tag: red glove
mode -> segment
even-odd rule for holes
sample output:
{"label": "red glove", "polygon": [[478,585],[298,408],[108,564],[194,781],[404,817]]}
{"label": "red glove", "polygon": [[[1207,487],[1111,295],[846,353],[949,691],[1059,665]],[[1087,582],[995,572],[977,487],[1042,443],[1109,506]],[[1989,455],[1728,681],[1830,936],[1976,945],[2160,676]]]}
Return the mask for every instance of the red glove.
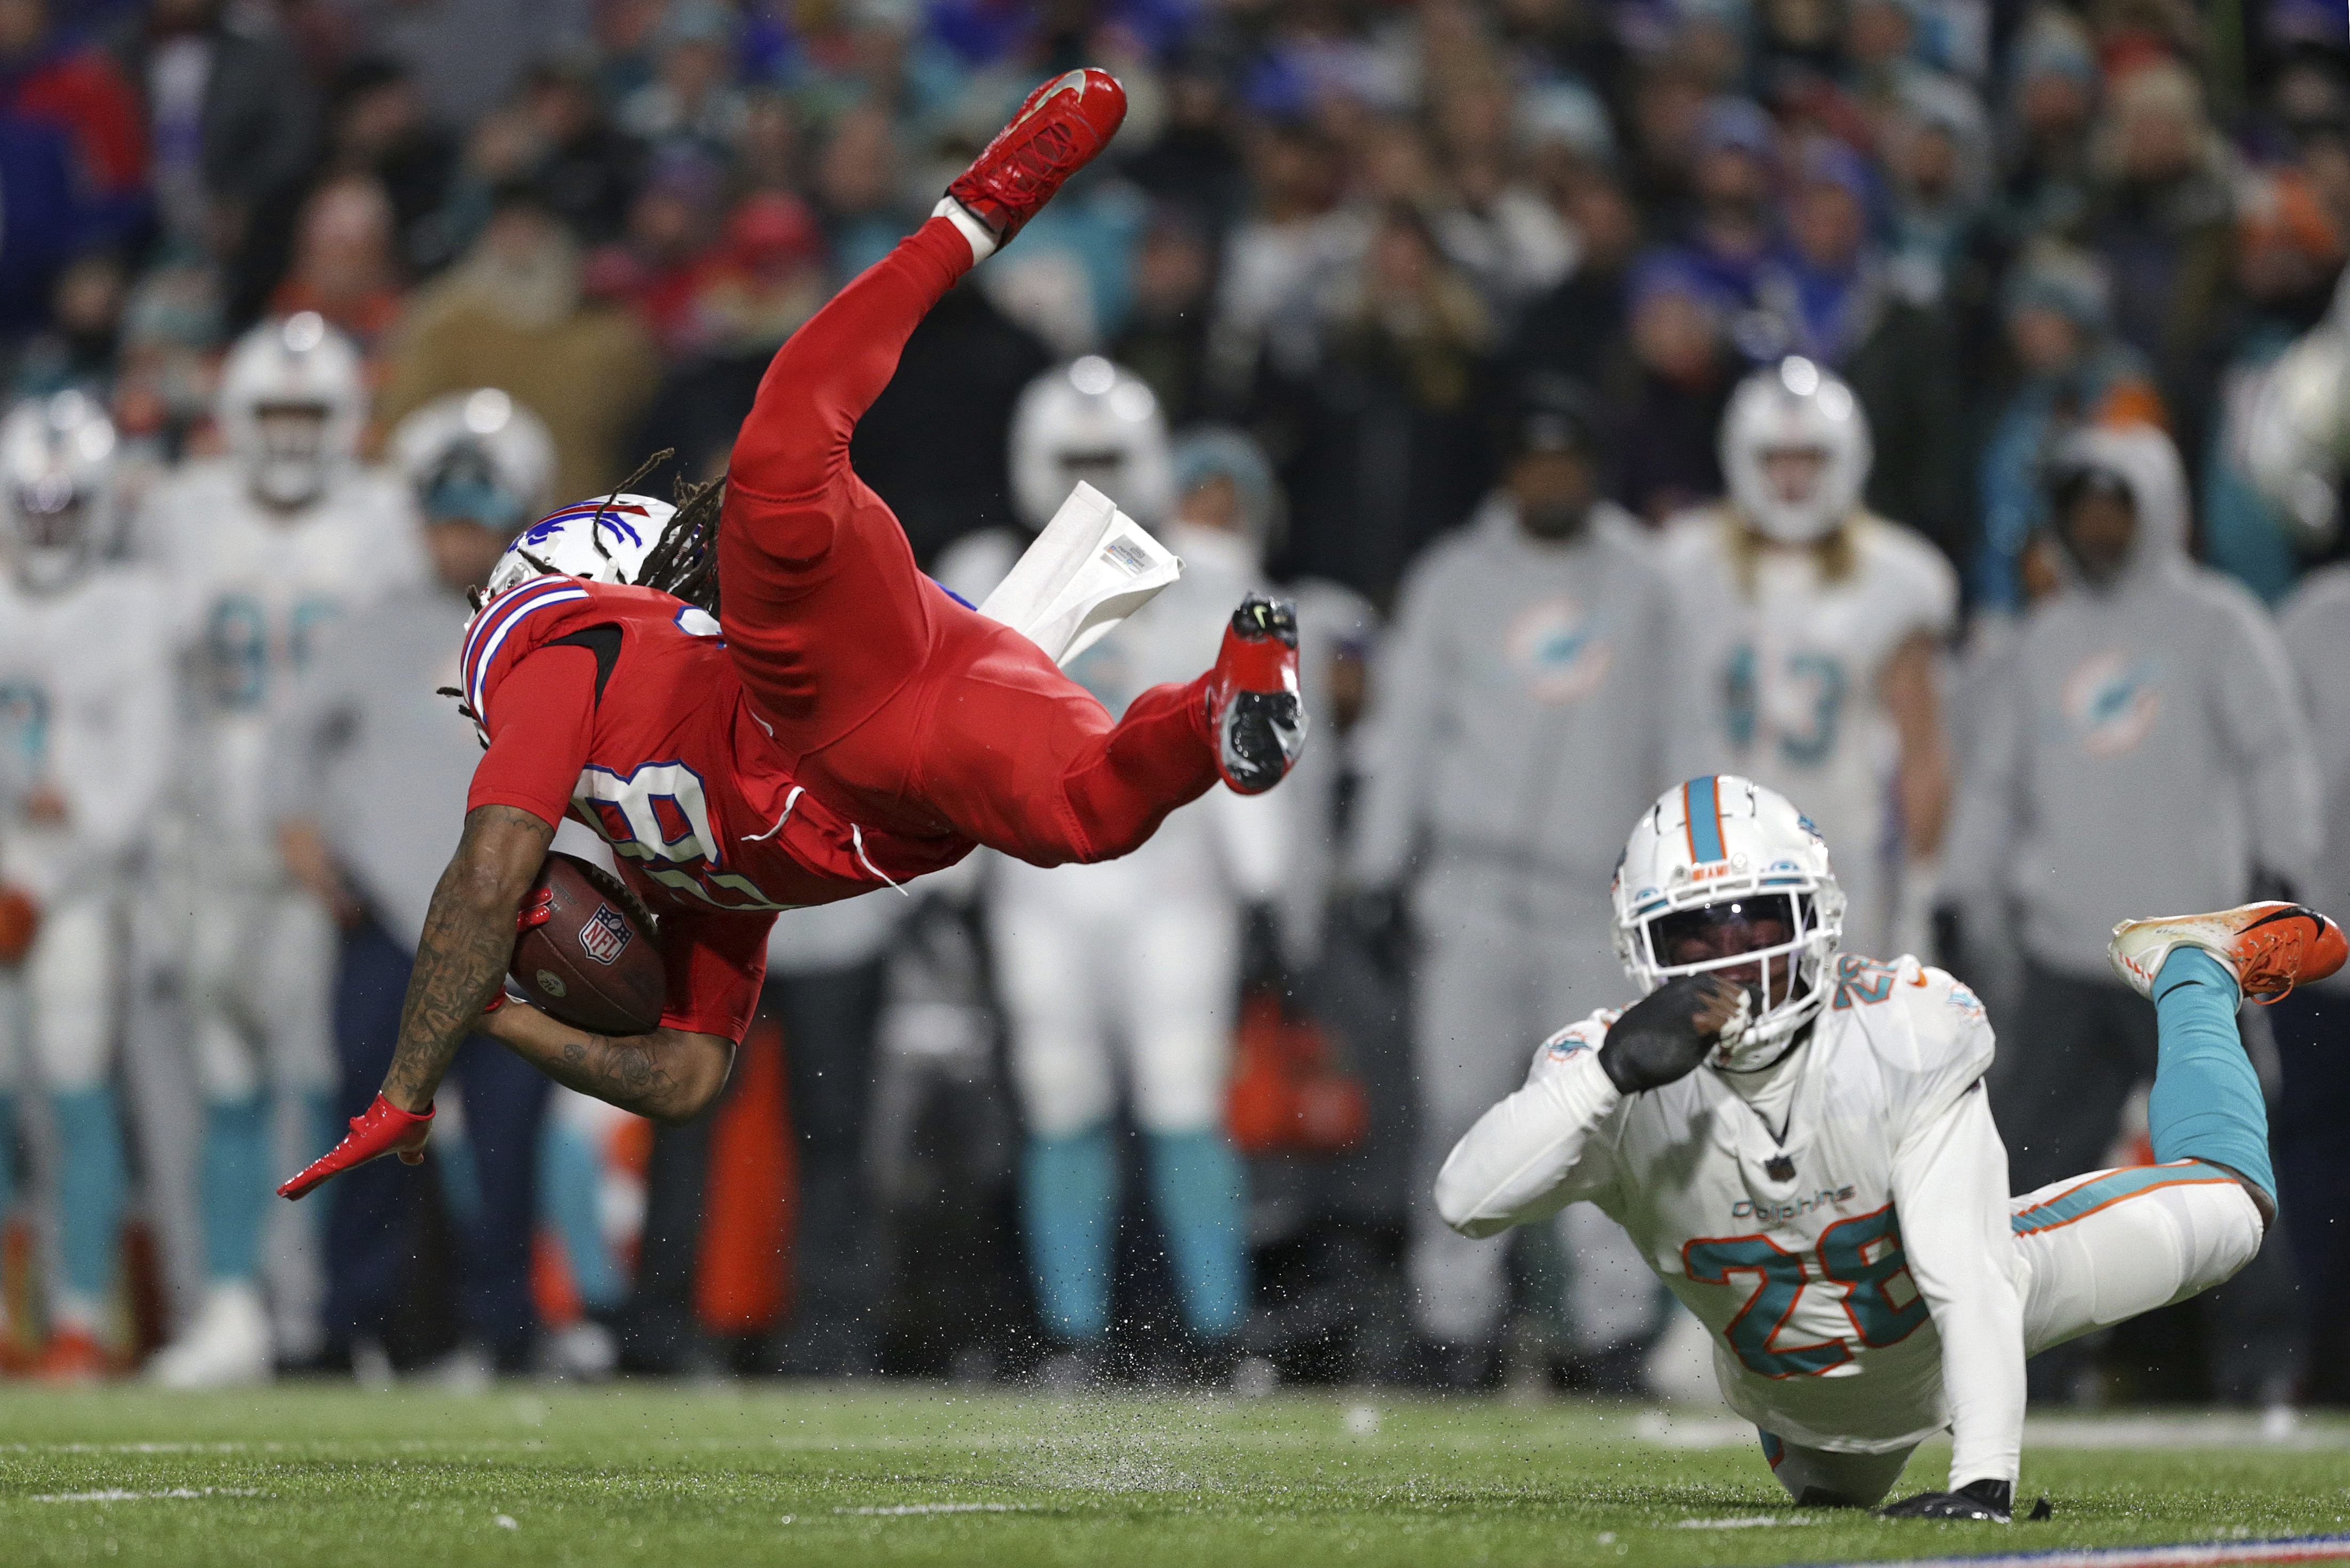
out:
{"label": "red glove", "polygon": [[431,1106],[420,1116],[395,1108],[380,1093],[366,1112],[349,1122],[349,1132],[329,1151],[277,1189],[281,1197],[297,1200],[333,1175],[388,1154],[396,1154],[404,1164],[421,1164],[433,1116]]}

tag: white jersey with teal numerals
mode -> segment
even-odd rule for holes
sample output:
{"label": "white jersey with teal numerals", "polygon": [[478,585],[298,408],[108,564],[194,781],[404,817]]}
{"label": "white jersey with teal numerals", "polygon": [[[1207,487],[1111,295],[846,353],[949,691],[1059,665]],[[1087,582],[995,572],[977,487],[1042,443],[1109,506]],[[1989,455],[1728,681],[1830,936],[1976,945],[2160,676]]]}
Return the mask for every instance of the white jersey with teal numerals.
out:
{"label": "white jersey with teal numerals", "polygon": [[140,530],[140,540],[172,586],[173,632],[181,655],[184,767],[178,781],[181,809],[198,844],[241,862],[267,852],[260,802],[267,719],[333,622],[389,589],[418,581],[424,570],[413,513],[402,490],[387,475],[364,468],[346,472],[312,504],[286,513],[265,507],[251,496],[241,468],[226,460],[192,462],[151,495]]}
{"label": "white jersey with teal numerals", "polygon": [[[1891,1184],[1895,1152],[1906,1134],[1942,1113],[1989,1069],[1994,1044],[1980,1002],[1949,976],[1909,957],[1887,966],[1848,955],[1838,960],[1835,994],[1800,1052],[1783,1144],[1713,1071],[1702,1068],[1659,1089],[1624,1097],[1594,1130],[1556,1199],[1589,1199],[1623,1226],[1665,1283],[1711,1331],[1721,1387],[1737,1413],[1790,1441],[1832,1450],[1881,1451],[1914,1444],[1946,1424],[1939,1335],[1906,1267]],[[1606,1010],[1562,1032],[1538,1050],[1530,1078],[1558,1071],[1601,1044],[1617,1013]]]}
{"label": "white jersey with teal numerals", "polygon": [[1744,562],[1727,517],[1718,510],[1692,514],[1668,528],[1661,555],[1681,613],[1690,690],[1676,710],[1686,731],[1680,752],[1690,773],[1734,773],[1774,788],[1795,803],[1835,849],[1836,869],[1853,907],[1845,929],[1850,945],[1877,951],[1889,915],[1881,894],[1894,734],[1878,694],[1887,663],[1909,638],[1920,633],[1944,638],[1953,626],[1957,604],[1956,575],[1933,545],[1907,527],[1864,516],[1848,524],[1850,573],[1829,581],[1816,550],[1757,551]]}

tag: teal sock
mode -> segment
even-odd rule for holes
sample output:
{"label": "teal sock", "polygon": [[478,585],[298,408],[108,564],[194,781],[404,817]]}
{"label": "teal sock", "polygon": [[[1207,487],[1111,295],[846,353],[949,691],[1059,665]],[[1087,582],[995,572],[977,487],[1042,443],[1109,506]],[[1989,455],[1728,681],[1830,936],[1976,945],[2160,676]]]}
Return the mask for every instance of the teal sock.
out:
{"label": "teal sock", "polygon": [[1245,1241],[1244,1170],[1239,1157],[1219,1132],[1153,1135],[1149,1140],[1149,1169],[1155,1216],[1164,1239],[1185,1315],[1193,1333],[1203,1338],[1221,1339],[1238,1331],[1247,1305],[1248,1263]]}
{"label": "teal sock", "polygon": [[104,1085],[51,1095],[51,1106],[58,1141],[57,1191],[60,1276],[67,1291],[93,1303],[103,1301],[111,1287],[125,1185],[120,1126],[113,1092]]}
{"label": "teal sock", "polygon": [[1023,1219],[1040,1313],[1052,1334],[1075,1341],[1097,1340],[1108,1328],[1112,1235],[1119,1180],[1110,1131],[1105,1127],[1059,1138],[1031,1138],[1023,1159]]}
{"label": "teal sock", "polygon": [[626,1289],[600,1225],[598,1200],[602,1173],[592,1140],[578,1128],[549,1119],[544,1128],[538,1152],[538,1203],[542,1218],[559,1236],[582,1306],[591,1311],[618,1308]]}
{"label": "teal sock", "polygon": [[2235,1017],[2241,997],[2236,981],[2218,960],[2199,948],[2179,947],[2167,958],[2152,989],[2158,1020],[2158,1069],[2148,1105],[2149,1133],[2155,1158],[2160,1164],[2192,1158],[2225,1165],[2272,1196],[2275,1192],[2264,1101],[2258,1077],[2241,1042]]}
{"label": "teal sock", "polygon": [[208,1276],[217,1282],[250,1281],[257,1276],[261,1224],[271,1190],[269,1177],[269,1100],[258,1093],[241,1100],[214,1102],[209,1106],[201,1178]]}

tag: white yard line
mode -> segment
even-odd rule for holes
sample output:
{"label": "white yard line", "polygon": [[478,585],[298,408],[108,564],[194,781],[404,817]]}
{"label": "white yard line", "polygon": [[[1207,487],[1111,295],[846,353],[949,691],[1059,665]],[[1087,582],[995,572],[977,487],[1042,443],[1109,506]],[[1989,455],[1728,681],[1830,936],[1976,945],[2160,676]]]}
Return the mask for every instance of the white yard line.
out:
{"label": "white yard line", "polygon": [[1841,1568],[2219,1568],[2223,1565],[2336,1562],[2350,1560],[2350,1535],[2336,1534],[2257,1541],[2235,1540],[2137,1547],[2061,1549],[2036,1552],[1901,1560],[1890,1562],[1844,1564]]}
{"label": "white yard line", "polygon": [[833,1511],[836,1515],[857,1516],[902,1516],[993,1512],[1036,1511],[1041,1505],[993,1502],[951,1502],[946,1503],[837,1508]]}

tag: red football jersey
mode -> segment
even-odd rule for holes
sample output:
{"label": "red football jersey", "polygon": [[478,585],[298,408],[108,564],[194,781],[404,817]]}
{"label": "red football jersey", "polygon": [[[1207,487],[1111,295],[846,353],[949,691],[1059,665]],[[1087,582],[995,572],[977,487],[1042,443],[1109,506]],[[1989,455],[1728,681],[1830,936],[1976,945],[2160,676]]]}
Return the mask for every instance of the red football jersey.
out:
{"label": "red football jersey", "polygon": [[608,843],[627,878],[661,914],[669,974],[668,1026],[740,1038],[756,1005],[768,929],[776,911],[848,898],[952,862],[972,847],[965,838],[909,840],[864,831],[800,787],[743,691],[713,618],[660,592],[547,576],[515,586],[484,607],[467,628],[463,651],[463,693],[490,742],[470,790],[468,806],[511,805],[555,824],[567,812]]}

